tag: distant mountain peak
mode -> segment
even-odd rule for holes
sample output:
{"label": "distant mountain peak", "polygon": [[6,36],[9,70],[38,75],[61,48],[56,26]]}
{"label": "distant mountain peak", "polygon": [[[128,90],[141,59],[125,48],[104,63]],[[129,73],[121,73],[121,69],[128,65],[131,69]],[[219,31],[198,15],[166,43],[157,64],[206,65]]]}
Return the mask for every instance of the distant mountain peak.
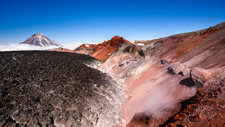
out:
{"label": "distant mountain peak", "polygon": [[40,36],[45,37],[42,33],[37,33],[32,36],[32,37],[36,36]]}
{"label": "distant mountain peak", "polygon": [[44,47],[49,46],[60,46],[62,45],[58,44],[54,41],[48,38],[42,34],[41,33],[37,33],[33,35],[29,38],[23,42],[19,43],[22,44],[27,44],[31,45]]}

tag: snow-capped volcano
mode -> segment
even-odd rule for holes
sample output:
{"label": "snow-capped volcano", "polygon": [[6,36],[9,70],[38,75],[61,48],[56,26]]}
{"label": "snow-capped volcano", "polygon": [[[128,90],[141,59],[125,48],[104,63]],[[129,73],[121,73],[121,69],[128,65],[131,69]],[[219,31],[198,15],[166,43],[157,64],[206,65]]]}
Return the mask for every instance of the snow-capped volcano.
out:
{"label": "snow-capped volcano", "polygon": [[60,46],[62,45],[58,44],[54,41],[48,38],[42,34],[40,33],[36,33],[38,34],[35,34],[23,42],[19,43],[22,44],[27,44],[31,45],[44,47],[49,46]]}

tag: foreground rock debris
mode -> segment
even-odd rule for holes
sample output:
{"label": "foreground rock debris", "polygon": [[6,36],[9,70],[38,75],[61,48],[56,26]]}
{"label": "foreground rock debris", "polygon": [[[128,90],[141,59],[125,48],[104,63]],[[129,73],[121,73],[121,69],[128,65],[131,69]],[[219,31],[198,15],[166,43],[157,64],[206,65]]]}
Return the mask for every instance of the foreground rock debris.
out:
{"label": "foreground rock debris", "polygon": [[[193,32],[174,35],[167,37],[146,41],[137,41],[132,43],[119,36],[116,36],[109,40],[99,44],[84,44],[71,51],[60,49],[47,52],[4,52],[0,53],[0,88],[1,92],[0,109],[0,126],[50,126],[99,127],[154,127],[163,126],[214,127],[221,127],[225,125],[225,23],[221,23],[213,27]],[[66,51],[74,53],[63,53],[63,51]]]}
{"label": "foreground rock debris", "polygon": [[97,60],[91,57],[84,55],[68,53],[48,52],[29,51],[25,52],[4,52],[0,53],[0,98],[0,127],[8,126],[6,127],[25,126],[31,127],[40,126],[48,126],[64,127],[62,126],[86,127],[99,126],[97,127],[110,126],[116,126],[121,124],[120,114],[121,112],[119,107],[123,100],[121,89],[118,84],[105,74],[95,69],[89,67],[85,64],[90,64],[93,62],[98,62]]}

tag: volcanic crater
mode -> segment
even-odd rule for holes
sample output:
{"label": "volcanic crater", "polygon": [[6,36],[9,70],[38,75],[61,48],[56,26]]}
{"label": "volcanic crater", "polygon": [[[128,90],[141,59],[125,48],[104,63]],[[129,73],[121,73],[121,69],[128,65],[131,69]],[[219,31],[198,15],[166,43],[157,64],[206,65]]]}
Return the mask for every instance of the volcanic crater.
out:
{"label": "volcanic crater", "polygon": [[62,52],[65,50],[47,51],[31,51],[9,52],[0,52],[0,122],[0,126],[46,126],[67,127],[71,126],[78,127],[129,127],[188,126],[205,126],[209,127],[213,126],[217,127],[224,126],[225,120],[225,109],[224,105],[225,97],[225,55],[225,22],[203,30],[179,34],[152,40],[135,41],[134,44],[121,37],[116,36],[109,40],[98,44],[83,44],[69,53]]}

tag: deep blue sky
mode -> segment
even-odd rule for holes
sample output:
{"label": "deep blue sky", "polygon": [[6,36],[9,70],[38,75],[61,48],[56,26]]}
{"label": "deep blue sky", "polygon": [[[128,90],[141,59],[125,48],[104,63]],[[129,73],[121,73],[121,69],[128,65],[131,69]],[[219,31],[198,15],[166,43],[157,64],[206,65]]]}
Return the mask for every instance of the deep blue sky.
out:
{"label": "deep blue sky", "polygon": [[101,42],[110,38],[115,35],[119,35],[129,40],[141,40],[152,39],[178,33],[193,31],[209,27],[225,21],[225,0],[148,0],[0,0],[0,44],[17,43],[23,41],[35,33],[40,32],[52,39],[60,43],[71,42]]}

